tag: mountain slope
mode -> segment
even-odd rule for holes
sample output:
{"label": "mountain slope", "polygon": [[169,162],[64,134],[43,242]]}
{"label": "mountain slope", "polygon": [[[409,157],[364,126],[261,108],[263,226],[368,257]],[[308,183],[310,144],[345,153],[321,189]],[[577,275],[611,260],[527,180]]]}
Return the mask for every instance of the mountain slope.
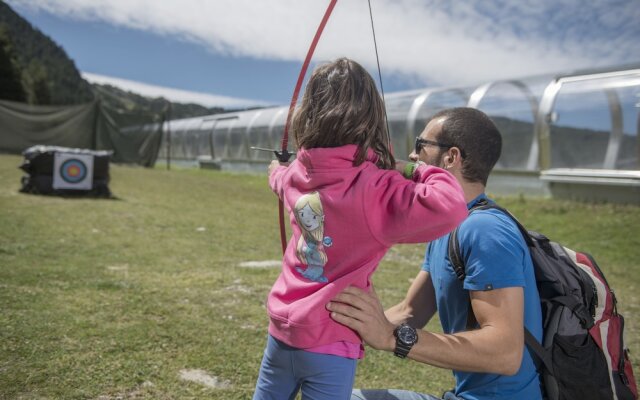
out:
{"label": "mountain slope", "polygon": [[92,100],[93,96],[90,85],[80,75],[73,61],[67,56],[66,52],[49,37],[35,28],[31,24],[16,13],[5,2],[0,2],[0,26],[4,32],[5,38],[13,47],[17,64],[22,72],[22,82],[29,104],[52,104],[56,105],[80,103]]}
{"label": "mountain slope", "polygon": [[143,116],[154,115],[158,116],[166,112],[170,118],[182,118],[219,113],[226,111],[219,107],[208,108],[197,104],[174,103],[162,98],[149,98],[108,85],[91,84],[82,78],[72,59],[69,58],[64,49],[18,14],[7,3],[0,1],[0,99],[16,101],[37,105],[65,105],[89,102],[97,98],[101,100],[103,105],[121,114],[139,114]]}

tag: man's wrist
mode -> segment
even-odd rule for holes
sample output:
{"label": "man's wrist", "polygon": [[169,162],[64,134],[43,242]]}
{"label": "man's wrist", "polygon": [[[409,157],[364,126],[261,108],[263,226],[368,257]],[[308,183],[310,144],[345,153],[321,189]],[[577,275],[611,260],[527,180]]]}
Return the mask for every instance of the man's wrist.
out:
{"label": "man's wrist", "polygon": [[388,338],[387,342],[387,346],[385,349],[386,351],[393,352],[395,351],[396,343],[396,338],[394,333],[395,329],[395,326],[392,326],[392,328],[390,332],[389,331],[387,336]]}
{"label": "man's wrist", "polygon": [[406,323],[402,323],[395,328],[394,332],[395,342],[394,355],[401,358],[406,358],[414,345],[418,342],[418,330]]}

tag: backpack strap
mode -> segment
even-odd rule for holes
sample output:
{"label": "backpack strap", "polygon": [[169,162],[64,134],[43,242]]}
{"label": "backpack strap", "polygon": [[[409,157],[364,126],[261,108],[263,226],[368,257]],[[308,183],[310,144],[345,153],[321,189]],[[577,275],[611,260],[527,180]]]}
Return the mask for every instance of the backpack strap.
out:
{"label": "backpack strap", "polygon": [[[457,277],[460,281],[464,281],[466,274],[464,261],[462,260],[458,236],[459,225],[453,230],[449,236],[448,245],[448,255],[453,269]],[[486,199],[482,199],[471,208],[468,212],[470,216],[475,210],[497,209],[509,217],[515,223],[528,247],[532,247],[534,244],[526,228],[506,209],[494,203],[489,203]]]}
{"label": "backpack strap", "polygon": [[525,343],[530,351],[535,365],[537,370],[541,372],[541,367],[544,367],[550,374],[554,375],[551,358],[551,353],[542,346],[528,329],[524,326]]}
{"label": "backpack strap", "polygon": [[591,329],[595,323],[594,319],[589,310],[585,307],[583,303],[579,301],[576,297],[570,296],[557,296],[549,300],[552,302],[558,303],[563,305],[572,311],[572,312],[580,321],[581,326],[586,330]]}
{"label": "backpack strap", "polygon": [[457,234],[459,226],[453,230],[449,236],[448,243],[448,255],[453,269],[455,273],[458,280],[463,281],[466,275],[465,267],[463,262],[461,258],[461,253],[458,239]]}
{"label": "backpack strap", "polygon": [[[466,275],[465,266],[461,256],[460,246],[459,245],[458,235],[459,225],[450,233],[448,241],[448,256],[454,271],[459,281],[463,281]],[[468,215],[471,215],[473,211],[486,207],[489,203],[486,199],[482,199],[477,203],[468,211]]]}

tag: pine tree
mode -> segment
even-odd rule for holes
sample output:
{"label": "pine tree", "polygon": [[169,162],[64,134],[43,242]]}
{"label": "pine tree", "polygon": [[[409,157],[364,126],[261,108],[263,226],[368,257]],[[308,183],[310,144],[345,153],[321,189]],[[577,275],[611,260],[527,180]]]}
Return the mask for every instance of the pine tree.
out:
{"label": "pine tree", "polygon": [[14,101],[23,102],[26,100],[26,96],[21,79],[21,75],[17,67],[15,55],[12,44],[9,39],[4,26],[0,26],[0,98]]}
{"label": "pine tree", "polygon": [[29,104],[44,105],[52,104],[51,98],[50,81],[48,77],[47,70],[39,61],[32,60],[23,73],[23,79],[24,85],[27,91],[27,95]]}

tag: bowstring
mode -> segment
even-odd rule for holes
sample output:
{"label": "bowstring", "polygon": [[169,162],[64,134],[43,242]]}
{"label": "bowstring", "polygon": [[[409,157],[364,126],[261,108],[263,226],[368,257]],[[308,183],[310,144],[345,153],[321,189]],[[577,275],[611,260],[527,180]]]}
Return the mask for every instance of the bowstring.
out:
{"label": "bowstring", "polygon": [[392,150],[390,131],[388,119],[387,114],[385,97],[382,78],[378,52],[376,36],[371,5],[371,0],[368,0],[368,4],[372,31],[376,58],[379,81],[384,108],[384,114],[387,131],[387,137],[389,149]]}

